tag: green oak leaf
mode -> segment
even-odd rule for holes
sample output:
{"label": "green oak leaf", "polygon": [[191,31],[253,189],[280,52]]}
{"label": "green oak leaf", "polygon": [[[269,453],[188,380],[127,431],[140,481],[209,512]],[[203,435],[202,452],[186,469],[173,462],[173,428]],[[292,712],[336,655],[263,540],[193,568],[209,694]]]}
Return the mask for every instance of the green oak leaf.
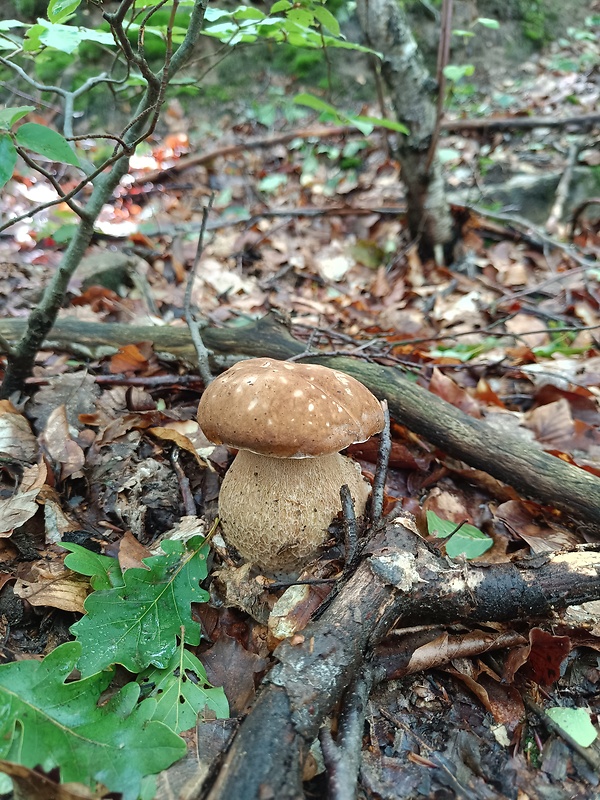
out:
{"label": "green oak leaf", "polygon": [[59,768],[61,782],[79,782],[95,789],[100,785],[121,793],[124,800],[138,800],[143,777],[164,770],[186,753],[185,743],[166,726],[159,722],[150,720],[153,710],[151,703],[136,705],[139,694],[139,684],[129,683],[108,703],[98,707],[100,696],[111,680],[110,673],[99,673],[83,680],[66,682],[81,652],[78,642],[69,642],[58,647],[42,661],[26,660],[0,666],[0,758],[32,768],[39,765],[46,771]]}
{"label": "green oak leaf", "polygon": [[166,554],[142,559],[147,568],[129,568],[123,575],[124,585],[90,594],[84,604],[87,615],[70,628],[82,646],[82,655],[77,665],[84,677],[117,663],[135,674],[152,665],[162,669],[167,668],[177,647],[177,637],[184,628],[183,638],[186,643],[196,645],[200,642],[200,626],[191,617],[191,602],[206,602],[209,594],[198,586],[207,574],[207,556],[209,548],[202,537],[194,537],[187,542],[165,540],[161,545]]}
{"label": "green oak leaf", "polygon": [[205,670],[201,662],[181,645],[166,669],[151,668],[136,677],[143,688],[152,686],[149,698],[154,704],[151,719],[162,722],[177,734],[195,727],[199,715],[207,708],[214,712],[216,718],[223,719],[229,717],[229,708],[227,699],[222,688],[215,688],[209,684]]}
{"label": "green oak leaf", "polygon": [[65,558],[64,563],[66,567],[80,574],[90,577],[90,583],[93,589],[99,591],[124,586],[123,574],[117,559],[96,553],[74,543],[62,542],[61,546],[71,552]]}

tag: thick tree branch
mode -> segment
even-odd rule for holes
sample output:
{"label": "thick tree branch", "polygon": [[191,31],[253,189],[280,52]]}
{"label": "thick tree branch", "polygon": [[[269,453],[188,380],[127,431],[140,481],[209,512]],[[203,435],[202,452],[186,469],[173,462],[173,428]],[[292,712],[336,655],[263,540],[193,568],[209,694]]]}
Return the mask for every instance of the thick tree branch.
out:
{"label": "thick tree branch", "polygon": [[[499,432],[486,423],[485,419],[475,419],[405,378],[400,369],[356,359],[315,354],[305,359],[312,363],[320,363],[346,372],[361,381],[380,399],[387,399],[391,416],[448,454],[513,486],[524,496],[560,510],[578,520],[587,528],[596,529],[600,521],[600,478],[545,452],[537,445],[509,432]],[[123,344],[153,340],[156,352],[165,352],[195,366],[196,354],[187,328],[99,324],[60,320],[47,340],[49,345],[71,351],[77,346],[77,352],[96,357],[114,352]],[[203,342],[213,354],[214,369],[245,356],[259,356],[286,359],[305,352],[305,345],[290,334],[286,327],[272,315],[240,327],[203,329]],[[0,335],[12,343],[24,326],[20,320],[0,320]]]}
{"label": "thick tree branch", "polygon": [[368,545],[370,553],[321,618],[304,629],[302,643],[285,641],[274,651],[279,663],[267,677],[255,705],[237,735],[207,800],[257,800],[262,797],[300,798],[300,766],[326,715],[330,713],[362,666],[368,653],[383,637],[395,621],[402,625],[464,621],[501,621],[547,615],[566,606],[600,598],[600,553],[583,550],[509,564],[486,567],[448,565],[448,561],[431,552],[426,543],[396,520]]}

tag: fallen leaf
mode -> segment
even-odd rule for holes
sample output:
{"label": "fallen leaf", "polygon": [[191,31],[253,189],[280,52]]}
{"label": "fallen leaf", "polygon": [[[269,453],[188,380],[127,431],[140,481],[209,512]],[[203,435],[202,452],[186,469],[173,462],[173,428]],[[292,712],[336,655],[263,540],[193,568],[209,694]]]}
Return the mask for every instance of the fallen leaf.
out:
{"label": "fallen leaf", "polygon": [[147,565],[143,563],[142,559],[149,557],[153,554],[137,540],[130,531],[126,531],[119,543],[118,556],[118,561],[122,571],[132,568],[137,568],[150,569]]}
{"label": "fallen leaf", "polygon": [[0,405],[0,456],[8,461],[12,459],[18,462],[32,462],[37,458],[38,446],[36,438],[32,432],[29,424],[23,415],[13,411],[7,410],[7,406],[12,409],[11,404],[6,401],[0,401],[4,405]]}
{"label": "fallen leaf", "polygon": [[445,400],[469,415],[477,418],[481,418],[481,411],[478,402],[464,389],[458,386],[452,379],[445,375],[438,369],[434,367],[429,386],[429,391]]}
{"label": "fallen leaf", "polygon": [[81,470],[85,462],[85,456],[82,449],[71,437],[65,406],[61,405],[52,412],[48,418],[43,435],[43,441],[48,452],[53,461],[61,465],[61,480],[72,476],[79,477],[83,476]]}
{"label": "fallen leaf", "polygon": [[516,672],[522,668],[525,676],[546,687],[556,682],[560,677],[562,663],[571,650],[571,642],[568,636],[556,636],[538,628],[532,628],[529,634],[529,644],[510,651],[504,664],[504,680],[513,683]]}

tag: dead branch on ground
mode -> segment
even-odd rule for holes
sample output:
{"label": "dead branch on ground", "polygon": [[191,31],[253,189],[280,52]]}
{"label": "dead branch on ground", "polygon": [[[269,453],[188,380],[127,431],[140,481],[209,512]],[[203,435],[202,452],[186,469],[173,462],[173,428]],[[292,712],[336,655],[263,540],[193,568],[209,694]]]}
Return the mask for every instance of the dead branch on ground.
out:
{"label": "dead branch on ground", "polygon": [[547,555],[515,563],[483,567],[454,565],[430,550],[427,543],[397,520],[387,525],[368,546],[368,555],[319,620],[309,624],[302,633],[303,641],[284,641],[274,652],[279,661],[266,678],[251,712],[242,724],[207,800],[257,800],[261,797],[294,798],[301,797],[301,766],[323,721],[343,695],[347,686],[357,677],[371,651],[395,622],[404,624],[433,622],[442,625],[459,620],[476,621],[501,621],[550,615],[554,610],[600,598],[600,555],[595,549]]}
{"label": "dead branch on ground", "polygon": [[[524,496],[560,510],[578,520],[585,529],[596,530],[600,521],[600,478],[545,452],[540,447],[508,432],[498,432],[481,419],[471,417],[406,378],[398,368],[341,356],[334,357],[316,352],[305,360],[341,370],[360,380],[380,399],[387,399],[391,417],[448,454],[516,488]],[[122,345],[134,342],[152,341],[156,350],[195,366],[196,355],[188,329],[174,327],[138,326],[81,322],[77,320],[59,320],[47,340],[47,346],[87,355],[92,358],[113,353]],[[246,356],[286,359],[305,352],[305,345],[294,337],[273,314],[243,326],[203,329],[203,339],[207,348],[213,352],[213,367],[218,369]],[[0,320],[0,335],[10,342],[17,338],[24,324],[19,320]]]}

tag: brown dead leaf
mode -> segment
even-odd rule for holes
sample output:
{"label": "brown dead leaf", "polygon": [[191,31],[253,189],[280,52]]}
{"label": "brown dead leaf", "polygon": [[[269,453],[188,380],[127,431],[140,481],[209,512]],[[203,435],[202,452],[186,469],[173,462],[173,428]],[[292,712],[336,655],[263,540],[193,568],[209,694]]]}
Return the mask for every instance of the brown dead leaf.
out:
{"label": "brown dead leaf", "polygon": [[15,795],[28,800],[97,800],[109,794],[108,790],[97,785],[93,791],[84,785],[77,783],[68,783],[60,784],[41,771],[39,767],[33,769],[5,760],[0,760],[0,771],[10,776],[15,785]]}
{"label": "brown dead leaf", "polygon": [[477,668],[472,662],[461,660],[454,662],[454,668],[446,668],[445,670],[464,683],[471,692],[479,699],[482,704],[493,716],[497,723],[506,725],[509,730],[514,728],[523,719],[525,712],[524,704],[521,696],[514,686],[501,683],[498,677],[486,670],[481,663]]}
{"label": "brown dead leaf", "polygon": [[31,462],[36,459],[38,451],[38,444],[28,422],[23,415],[17,412],[9,401],[0,401],[0,456],[8,460],[13,459],[19,462]]}
{"label": "brown dead leaf", "polygon": [[536,438],[545,448],[559,450],[570,450],[573,444],[574,423],[569,404],[566,399],[562,399],[538,407],[524,415],[523,425],[533,431]]}
{"label": "brown dead leaf", "polygon": [[477,630],[466,634],[450,636],[446,631],[435,639],[419,647],[414,651],[406,668],[406,674],[422,671],[436,667],[458,658],[464,658],[484,653],[490,650],[499,649],[506,646],[514,646],[517,641],[525,642],[524,638],[511,631],[496,633]]}
{"label": "brown dead leaf", "polygon": [[36,562],[27,572],[26,577],[18,577],[14,587],[14,594],[26,600],[33,606],[45,606],[78,613],[85,613],[83,605],[90,590],[89,578],[73,573],[65,569],[62,561]]}
{"label": "brown dead leaf", "polygon": [[112,374],[127,373],[138,373],[142,372],[146,373],[156,368],[158,362],[153,350],[152,342],[142,342],[137,344],[129,344],[122,347],[117,352],[110,360],[109,370]]}
{"label": "brown dead leaf", "polygon": [[23,492],[27,492],[35,489],[40,490],[46,481],[47,475],[47,468],[44,462],[41,462],[24,469],[21,482],[19,489]]}
{"label": "brown dead leaf", "polygon": [[481,411],[478,402],[464,389],[458,386],[452,379],[445,375],[438,369],[434,367],[428,390],[470,415],[476,418],[481,418]]}
{"label": "brown dead leaf", "polygon": [[148,432],[160,439],[173,442],[179,447],[193,454],[202,466],[206,466],[210,457],[215,449],[215,445],[208,440],[203,433],[198,423],[194,420],[168,422],[164,426],[148,428]]}
{"label": "brown dead leaf", "polygon": [[36,500],[40,489],[34,489],[27,492],[18,492],[10,498],[0,500],[0,537],[9,537],[15,529],[21,526],[34,516],[39,507]]}
{"label": "brown dead leaf", "polygon": [[538,628],[533,628],[529,634],[529,644],[523,646],[510,651],[505,662],[504,671],[504,680],[513,683],[516,672],[522,668],[525,676],[546,687],[556,682],[560,677],[562,663],[571,650],[571,642],[568,636],[556,636]]}
{"label": "brown dead leaf", "polygon": [[43,431],[51,414],[59,405],[64,405],[68,423],[72,428],[80,430],[83,426],[78,417],[82,414],[94,412],[97,399],[100,394],[100,390],[93,376],[84,371],[78,371],[50,377],[48,385],[40,388],[27,408],[29,416],[35,419],[35,428],[37,432]]}
{"label": "brown dead leaf", "polygon": [[149,557],[153,554],[137,540],[129,530],[125,532],[119,544],[118,555],[118,561],[122,571],[132,568],[142,568],[148,570],[149,568],[141,559]]}
{"label": "brown dead leaf", "polygon": [[65,405],[61,405],[53,410],[48,418],[42,438],[47,451],[54,462],[61,465],[61,480],[71,476],[78,477],[82,476],[81,470],[85,462],[85,456],[82,449],[72,438],[67,417]]}
{"label": "brown dead leaf", "polygon": [[536,521],[535,512],[535,507],[521,501],[511,500],[499,505],[494,514],[495,518],[504,523],[515,536],[524,540],[530,547],[534,554],[546,553],[571,547],[580,543],[579,537],[568,530],[554,525],[549,525]]}
{"label": "brown dead leaf", "polygon": [[259,656],[246,650],[236,639],[223,633],[212,647],[199,657],[206,669],[208,679],[212,685],[223,687],[229,703],[232,716],[242,715],[255,693],[255,676],[267,668],[268,662]]}

